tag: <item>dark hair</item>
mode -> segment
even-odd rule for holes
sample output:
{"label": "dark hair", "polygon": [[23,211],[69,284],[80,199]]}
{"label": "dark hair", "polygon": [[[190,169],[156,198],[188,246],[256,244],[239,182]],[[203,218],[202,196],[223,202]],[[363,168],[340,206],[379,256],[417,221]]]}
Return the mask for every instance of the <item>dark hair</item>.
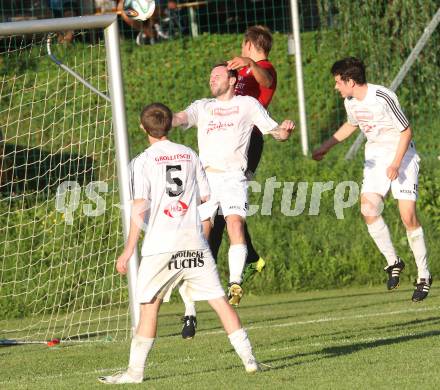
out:
{"label": "dark hair", "polygon": [[[234,69],[227,69],[227,71],[229,77],[235,77],[238,81],[238,71]],[[229,63],[225,62],[226,61],[218,63],[213,66],[212,65],[211,71],[216,68],[219,67],[225,67],[227,68],[228,64]]]}
{"label": "dark hair", "polygon": [[365,66],[363,62],[359,59],[352,57],[348,57],[337,61],[334,63],[331,69],[331,73],[335,76],[339,75],[343,81],[347,81],[351,79],[357,84],[362,85],[367,83],[366,77]]}
{"label": "dark hair", "polygon": [[171,128],[172,124],[172,119],[173,115],[171,111],[168,107],[161,103],[153,103],[144,107],[141,113],[140,117],[141,123],[146,132],[152,137],[159,139],[164,136],[166,136]]}
{"label": "dark hair", "polygon": [[254,45],[257,50],[263,51],[267,56],[271,50],[273,42],[272,36],[270,31],[267,27],[259,25],[249,27],[246,31],[244,35],[244,42],[250,42]]}

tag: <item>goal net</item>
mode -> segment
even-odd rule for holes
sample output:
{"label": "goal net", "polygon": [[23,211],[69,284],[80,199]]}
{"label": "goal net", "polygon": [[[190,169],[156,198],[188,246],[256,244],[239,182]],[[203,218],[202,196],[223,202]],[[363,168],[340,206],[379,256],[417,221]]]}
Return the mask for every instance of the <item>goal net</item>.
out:
{"label": "goal net", "polygon": [[130,327],[127,284],[114,270],[115,257],[123,245],[121,214],[119,199],[111,104],[107,99],[91,90],[55,63],[48,55],[48,37],[52,42],[49,48],[55,56],[97,89],[107,94],[108,78],[105,47],[102,32],[78,30],[72,44],[61,44],[62,35],[44,33],[2,36],[0,42],[0,209],[0,340],[45,340],[53,338],[76,340],[107,338],[126,338]]}

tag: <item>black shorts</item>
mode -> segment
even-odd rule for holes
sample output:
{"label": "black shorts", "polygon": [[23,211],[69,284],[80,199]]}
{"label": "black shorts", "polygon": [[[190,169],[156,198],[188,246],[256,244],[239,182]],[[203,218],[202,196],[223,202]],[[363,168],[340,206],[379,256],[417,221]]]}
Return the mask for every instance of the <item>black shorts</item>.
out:
{"label": "black shorts", "polygon": [[264,141],[262,133],[260,132],[258,128],[254,127],[251,136],[248,151],[248,155],[247,170],[246,175],[248,178],[253,176],[256,172],[258,166],[261,159],[264,145]]}

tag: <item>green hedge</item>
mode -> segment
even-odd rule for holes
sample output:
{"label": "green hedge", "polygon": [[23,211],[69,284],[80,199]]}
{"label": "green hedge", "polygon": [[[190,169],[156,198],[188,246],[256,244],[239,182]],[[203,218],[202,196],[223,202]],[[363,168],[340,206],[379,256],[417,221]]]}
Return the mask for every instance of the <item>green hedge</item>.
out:
{"label": "green hedge", "polygon": [[[263,157],[256,179],[262,186],[268,178],[274,177],[281,182],[309,182],[305,212],[299,216],[287,217],[281,213],[281,189],[276,189],[272,215],[255,214],[248,221],[256,247],[267,261],[267,270],[248,285],[246,291],[257,294],[279,291],[301,290],[382,283],[386,278],[383,272],[384,260],[374,246],[360,217],[358,204],[344,211],[344,219],[338,219],[334,211],[333,190],[323,194],[319,215],[308,215],[312,183],[333,181],[335,185],[347,180],[360,183],[362,172],[362,152],[352,161],[345,161],[343,157],[349,145],[340,145],[320,164],[302,156],[299,137],[296,133],[288,143],[279,143],[267,138]],[[126,300],[126,290],[111,265],[122,242],[114,234],[120,228],[117,208],[94,220],[77,214],[74,225],[70,227],[72,240],[67,248],[63,249],[64,242],[57,239],[57,230],[66,228],[53,204],[37,204],[37,208],[31,212],[24,211],[21,202],[13,212],[9,212],[9,203],[1,202],[0,223],[3,227],[24,225],[23,229],[35,229],[34,221],[39,218],[42,227],[50,223],[49,214],[57,221],[53,229],[34,233],[35,239],[18,241],[20,234],[18,228],[10,230],[7,248],[0,248],[0,252],[9,254],[2,261],[3,268],[12,270],[2,275],[4,281],[13,278],[30,280],[29,285],[4,283],[0,299],[0,311],[12,317],[22,316],[37,312],[42,313],[53,304],[63,310],[76,303],[72,297],[82,297],[80,302],[85,305],[110,304],[116,294]],[[209,95],[208,77],[211,64],[239,53],[241,35],[203,35],[195,40],[180,40],[152,46],[138,47],[131,41],[122,42],[122,57],[132,157],[148,145],[138,126],[138,115],[143,105],[156,101],[166,103],[174,110],[181,110],[194,100]],[[343,39],[336,31],[303,33],[304,76],[311,145],[316,146],[345,120],[342,102],[333,89],[333,81],[328,71],[335,58],[345,54]],[[440,167],[437,159],[438,145],[436,134],[440,121],[430,114],[436,103],[428,105],[413,96],[425,97],[427,92],[423,85],[413,84],[411,100],[404,92],[401,106],[419,101],[415,116],[410,116],[422,161],[419,208],[432,260],[440,253]],[[287,36],[275,33],[275,43],[271,58],[278,71],[279,85],[270,110],[275,119],[291,118],[297,121],[297,108],[294,65],[294,58],[287,56]],[[394,200],[387,199],[385,215],[400,256],[407,260],[408,267],[403,277],[405,283],[416,276],[416,271]],[[171,138],[197,149],[195,131],[174,130]],[[220,268],[222,276],[226,276],[226,245],[222,245]],[[263,193],[250,193],[250,204],[261,204]],[[387,83],[376,72],[371,75],[374,83]],[[98,144],[93,147],[93,157],[97,162],[100,157]],[[393,62],[387,69],[395,75],[399,65]],[[437,263],[430,261],[434,275],[440,270]],[[48,259],[30,267],[33,258]],[[43,61],[32,65],[37,69],[48,64]],[[65,54],[68,61],[74,50],[68,50]],[[86,256],[77,257],[79,247]],[[60,277],[65,290],[58,289]],[[34,294],[25,293],[38,287]],[[49,77],[57,76],[55,68]],[[54,234],[50,241],[46,234]],[[88,267],[92,272],[83,272]]]}

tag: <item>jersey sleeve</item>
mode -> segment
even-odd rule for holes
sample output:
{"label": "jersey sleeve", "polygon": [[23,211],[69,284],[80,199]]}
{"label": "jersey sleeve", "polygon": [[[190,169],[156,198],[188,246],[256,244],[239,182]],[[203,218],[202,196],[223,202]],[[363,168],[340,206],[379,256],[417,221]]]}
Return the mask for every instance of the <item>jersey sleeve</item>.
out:
{"label": "jersey sleeve", "polygon": [[211,191],[210,190],[209,184],[207,179],[205,171],[199,158],[195,152],[193,152],[194,159],[195,163],[196,173],[196,179],[198,186],[199,190],[199,194],[201,198],[210,196]]}
{"label": "jersey sleeve", "polygon": [[351,125],[356,126],[360,125],[359,124],[352,112],[348,102],[350,101],[346,98],[345,100],[344,98],[344,105],[346,110],[347,116],[347,122]]}
{"label": "jersey sleeve", "polygon": [[144,199],[148,200],[150,196],[151,187],[149,179],[147,175],[147,168],[145,170],[146,160],[139,156],[132,160],[130,167],[130,194],[131,200],[140,199]]}
{"label": "jersey sleeve", "polygon": [[257,62],[257,65],[262,68],[264,69],[271,75],[272,79],[272,83],[269,89],[274,89],[276,85],[277,79],[277,75],[275,69],[272,64],[268,61],[260,61],[262,62]]}
{"label": "jersey sleeve", "polygon": [[251,119],[254,125],[260,130],[262,134],[268,134],[272,130],[278,126],[278,123],[272,119],[264,107],[260,103],[259,101],[251,97],[248,97],[250,107],[249,111],[251,114]]}
{"label": "jersey sleeve", "polygon": [[378,89],[376,92],[376,97],[379,102],[383,105],[385,111],[390,118],[395,128],[402,132],[409,127],[409,122],[402,110],[396,95],[392,91],[388,90],[384,91],[385,90]]}
{"label": "jersey sleeve", "polygon": [[188,117],[188,124],[186,128],[187,129],[192,127],[196,127],[196,126],[198,122],[199,112],[201,105],[201,100],[198,100],[194,102],[184,110]]}

